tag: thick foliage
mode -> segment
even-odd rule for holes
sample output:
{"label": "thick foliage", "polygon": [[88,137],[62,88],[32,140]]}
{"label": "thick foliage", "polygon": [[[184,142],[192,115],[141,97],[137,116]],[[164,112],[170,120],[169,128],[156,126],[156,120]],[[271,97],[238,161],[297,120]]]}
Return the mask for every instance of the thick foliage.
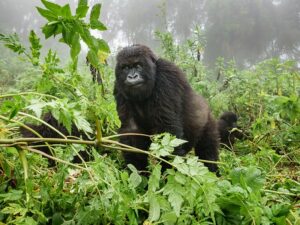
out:
{"label": "thick foliage", "polygon": [[[170,153],[183,142],[167,134],[155,136],[148,152],[150,160],[149,175],[144,177],[131,165],[125,170],[115,155],[101,155],[93,150],[94,160],[76,169],[64,163],[58,163],[55,170],[47,168],[46,160],[38,154],[1,143],[4,138],[17,137],[19,127],[25,120],[37,120],[43,112],[51,111],[69,130],[73,121],[79,129],[91,133],[91,127],[88,122],[95,112],[101,119],[103,135],[113,133],[119,123],[112,98],[112,73],[110,68],[104,66],[102,72],[106,87],[106,98],[101,97],[99,87],[95,87],[86,71],[75,72],[59,65],[57,56],[50,50],[43,63],[36,51],[28,52],[29,60],[34,66],[17,75],[18,81],[5,83],[5,90],[19,90],[13,94],[1,94],[0,116],[0,222],[7,224],[153,224],[273,224],[280,225],[300,223],[299,196],[300,191],[299,114],[299,72],[294,62],[272,59],[261,63],[248,70],[239,70],[231,63],[225,63],[220,59],[215,73],[208,71],[198,59],[195,50],[199,43],[193,41],[182,46],[177,46],[168,38],[169,48],[163,48],[188,75],[194,88],[208,98],[216,116],[225,111],[234,111],[238,113],[241,126],[249,132],[249,138],[237,142],[233,151],[221,151],[219,165],[221,177],[217,177],[192,155],[183,158],[178,156],[173,158]],[[62,152],[60,146],[55,147],[58,157],[68,161],[72,152],[82,148],[76,144],[66,146]],[[162,173],[160,159],[165,156],[169,157],[172,168]],[[32,50],[40,48],[35,37],[31,33]],[[79,15],[85,11],[85,1],[79,1],[83,8],[78,11]],[[37,115],[32,118],[29,113]],[[33,81],[28,83],[28,77]]]}

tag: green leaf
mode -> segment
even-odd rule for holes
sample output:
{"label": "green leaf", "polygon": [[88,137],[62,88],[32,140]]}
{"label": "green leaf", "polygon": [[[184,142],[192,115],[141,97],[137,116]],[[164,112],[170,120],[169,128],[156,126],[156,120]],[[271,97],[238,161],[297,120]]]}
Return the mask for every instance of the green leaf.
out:
{"label": "green leaf", "polygon": [[25,48],[20,42],[18,35],[16,33],[7,36],[3,34],[0,34],[0,41],[4,42],[6,47],[19,54],[20,54],[24,53],[26,49]]}
{"label": "green leaf", "polygon": [[31,61],[34,66],[37,66],[39,64],[40,50],[42,47],[41,43],[40,45],[40,40],[33,30],[32,29],[29,36],[29,40],[31,45],[30,50],[31,48],[31,53],[32,57]]}
{"label": "green leaf", "polygon": [[99,3],[97,4],[95,4],[92,9],[91,11],[90,18],[90,22],[94,21],[98,21],[100,14],[101,8],[101,4]]}
{"label": "green leaf", "polygon": [[67,4],[65,5],[61,8],[61,10],[60,15],[65,18],[69,19],[72,18],[72,14],[71,11],[70,6],[71,5]]}
{"label": "green leaf", "polygon": [[161,142],[162,145],[165,146],[169,146],[170,141],[171,139],[171,135],[168,133],[166,133],[163,138]]}
{"label": "green leaf", "polygon": [[79,34],[77,33],[76,32],[73,36],[71,47],[70,53],[73,60],[73,61],[76,60],[80,52],[81,48]]}
{"label": "green leaf", "polygon": [[151,221],[157,221],[159,219],[160,215],[160,205],[158,200],[154,194],[151,194],[149,197],[149,202],[150,206],[149,209],[149,213],[148,220]]}
{"label": "green leaf", "polygon": [[176,192],[171,192],[168,198],[168,200],[169,202],[173,208],[175,213],[178,218],[180,215],[181,206],[184,200],[183,199],[180,194]]}
{"label": "green leaf", "polygon": [[38,118],[41,118],[43,108],[48,104],[42,101],[37,99],[34,99],[30,102],[32,103],[28,106],[26,108],[34,112],[35,114]]}
{"label": "green leaf", "polygon": [[44,0],[41,0],[41,1],[46,8],[54,13],[58,15],[60,13],[61,7],[60,5]]}
{"label": "green leaf", "polygon": [[27,209],[18,204],[14,203],[10,203],[9,206],[6,207],[1,210],[2,213],[12,215],[16,215],[23,216],[27,213]]}
{"label": "green leaf", "polygon": [[76,10],[76,16],[79,18],[84,18],[86,15],[89,8],[87,2],[87,0],[79,0],[77,9]]}
{"label": "green leaf", "polygon": [[97,43],[96,41],[97,45],[97,54],[99,54],[98,52],[100,51],[108,53],[110,53],[110,49],[107,43],[107,42],[102,39],[96,39]]}
{"label": "green leaf", "polygon": [[99,20],[100,13],[101,9],[101,4],[97,4],[93,6],[90,17],[90,24],[92,29],[97,29],[101,31],[106,30],[107,30],[106,26],[102,23]]}
{"label": "green leaf", "polygon": [[22,199],[23,197],[23,191],[21,190],[11,190],[7,193],[0,194],[0,200],[5,202],[10,201],[17,201]]}
{"label": "green leaf", "polygon": [[187,142],[187,141],[180,139],[176,139],[178,138],[171,140],[169,145],[172,147],[176,147],[181,145]]}
{"label": "green leaf", "polygon": [[176,215],[173,211],[169,211],[171,212],[164,213],[162,216],[161,220],[165,222],[165,224],[171,224],[169,225],[175,224],[176,224],[176,223],[178,219]]}
{"label": "green leaf", "polygon": [[90,24],[92,29],[96,29],[100,31],[108,30],[107,29],[107,27],[101,22],[97,20],[93,20],[89,22],[91,23]]}
{"label": "green leaf", "polygon": [[249,187],[254,191],[258,192],[263,186],[265,181],[264,177],[262,175],[260,170],[255,167],[246,168],[242,167],[244,168],[236,168],[231,172],[230,176],[233,184],[239,184],[245,189],[247,189]]}
{"label": "green leaf", "polygon": [[52,219],[52,225],[60,225],[64,223],[63,217],[62,216],[60,212],[57,212],[53,214]]}
{"label": "green leaf", "polygon": [[89,133],[93,133],[93,131],[89,122],[82,116],[80,112],[76,111],[74,114],[74,122],[76,126],[79,130],[83,130],[85,132]]}
{"label": "green leaf", "polygon": [[89,61],[94,67],[98,67],[99,63],[97,55],[94,51],[90,50],[87,55],[87,57]]}
{"label": "green leaf", "polygon": [[57,15],[52,12],[48,10],[42,9],[44,8],[36,7],[38,11],[40,14],[41,15],[49,21],[52,21],[57,20]]}
{"label": "green leaf", "polygon": [[271,209],[272,209],[272,214],[277,217],[287,216],[288,215],[291,208],[291,205],[286,204],[282,203],[274,205],[273,205]]}
{"label": "green leaf", "polygon": [[156,165],[151,174],[149,179],[148,186],[148,190],[152,191],[152,192],[156,191],[159,187],[160,178],[161,174],[161,165],[157,164],[159,165]]}
{"label": "green leaf", "polygon": [[142,181],[142,179],[140,175],[135,171],[136,172],[132,172],[130,175],[129,180],[130,185],[134,188],[135,188],[140,185],[140,184]]}
{"label": "green leaf", "polygon": [[62,34],[63,40],[60,42],[63,42],[70,46],[72,45],[72,41],[75,35],[75,33],[72,29],[72,31],[66,27],[63,27],[62,30]]}
{"label": "green leaf", "polygon": [[47,39],[53,35],[54,35],[56,30],[57,30],[58,25],[56,24],[51,24],[53,25],[46,24],[46,25],[42,27],[42,31],[44,34],[46,39]]}

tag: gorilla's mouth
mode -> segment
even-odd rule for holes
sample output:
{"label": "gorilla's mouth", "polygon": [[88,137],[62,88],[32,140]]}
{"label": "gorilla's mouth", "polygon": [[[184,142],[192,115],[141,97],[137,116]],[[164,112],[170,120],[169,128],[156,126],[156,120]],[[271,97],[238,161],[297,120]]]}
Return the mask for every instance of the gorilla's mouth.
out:
{"label": "gorilla's mouth", "polygon": [[135,88],[143,86],[144,81],[132,82],[126,82],[125,80],[125,83],[128,87],[133,88]]}

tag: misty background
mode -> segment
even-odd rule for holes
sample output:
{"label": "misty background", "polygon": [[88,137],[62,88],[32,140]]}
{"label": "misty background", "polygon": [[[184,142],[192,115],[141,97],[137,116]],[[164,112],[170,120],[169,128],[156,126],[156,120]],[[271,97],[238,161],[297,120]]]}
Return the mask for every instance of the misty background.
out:
{"label": "misty background", "polygon": [[[264,59],[275,57],[286,59],[293,59],[300,63],[300,0],[150,0],[106,0],[100,1],[90,0],[88,4],[102,3],[101,21],[108,27],[108,31],[93,34],[106,40],[109,44],[114,54],[119,48],[130,44],[137,43],[148,45],[155,50],[159,49],[159,41],[155,35],[155,31],[170,32],[173,36],[176,43],[183,43],[189,38],[198,26],[203,34],[205,47],[201,59],[207,65],[214,65],[218,57],[222,57],[226,60],[234,59],[240,67],[252,65]],[[38,13],[35,6],[42,6],[39,0],[0,0],[0,33],[18,33],[22,41],[26,41],[30,30],[35,30],[43,40],[44,37],[40,28],[46,21]],[[55,48],[63,56],[69,56],[68,48],[54,40],[50,39],[42,42],[47,47]],[[78,1],[55,0],[59,4],[70,3],[74,10]]]}

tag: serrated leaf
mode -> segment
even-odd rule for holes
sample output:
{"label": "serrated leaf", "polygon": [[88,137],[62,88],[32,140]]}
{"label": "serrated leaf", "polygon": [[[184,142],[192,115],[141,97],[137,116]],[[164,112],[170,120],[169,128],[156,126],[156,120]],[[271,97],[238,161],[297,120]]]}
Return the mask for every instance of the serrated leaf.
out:
{"label": "serrated leaf", "polygon": [[187,177],[181,173],[176,173],[174,178],[176,181],[177,182],[183,185],[186,183]]}
{"label": "serrated leaf", "polygon": [[186,140],[178,139],[177,138],[172,140],[171,140],[169,144],[171,147],[177,147],[187,142]]}
{"label": "serrated leaf", "polygon": [[26,214],[27,210],[27,209],[22,207],[21,205],[13,203],[10,203],[9,206],[6,207],[1,210],[2,213],[6,214],[24,216]]}
{"label": "serrated leaf", "polygon": [[80,114],[79,113],[75,113],[74,117],[74,122],[76,126],[79,130],[83,130],[85,132],[89,133],[93,133],[93,131],[91,127],[89,122]]}
{"label": "serrated leaf", "polygon": [[140,175],[136,172],[132,172],[130,175],[129,180],[130,185],[134,188],[136,188],[142,181],[142,179]]}
{"label": "serrated leaf", "polygon": [[33,30],[32,29],[29,36],[29,40],[31,45],[30,50],[31,48],[31,54],[32,56],[31,61],[34,66],[37,66],[39,64],[40,50],[42,47],[41,43],[40,45],[40,40]]}
{"label": "serrated leaf", "polygon": [[161,146],[157,143],[151,143],[150,147],[150,151],[155,151],[159,150]]}
{"label": "serrated leaf", "polygon": [[89,8],[87,2],[87,0],[79,0],[77,9],[76,10],[76,16],[79,18],[84,18],[86,15]]}
{"label": "serrated leaf", "polygon": [[41,118],[43,108],[48,104],[35,99],[31,101],[31,105],[27,106],[26,108],[34,112],[37,117],[40,118]]}
{"label": "serrated leaf", "polygon": [[21,190],[11,190],[7,193],[0,194],[0,197],[1,201],[7,202],[8,201],[17,201],[22,199],[23,197],[23,191]]}
{"label": "serrated leaf", "polygon": [[7,36],[3,34],[0,34],[0,41],[4,42],[6,47],[19,54],[20,54],[24,53],[26,49],[25,48],[20,42],[18,35],[16,33]]}
{"label": "serrated leaf", "polygon": [[151,192],[157,191],[155,190],[159,188],[160,177],[161,175],[161,164],[160,166],[159,164],[155,166],[150,176],[148,183],[148,190],[153,191]]}
{"label": "serrated leaf", "polygon": [[248,168],[236,168],[231,172],[230,176],[233,184],[240,184],[243,188],[247,189],[247,187],[249,187],[254,191],[259,191],[263,186],[265,181],[264,177],[262,177],[261,171],[255,167],[252,167]]}
{"label": "serrated leaf", "polygon": [[173,208],[175,213],[178,218],[180,215],[181,206],[183,202],[184,201],[182,197],[179,193],[175,192],[171,192],[168,198],[168,200],[169,202]]}
{"label": "serrated leaf", "polygon": [[171,139],[171,135],[168,133],[166,133],[163,138],[161,142],[162,145],[165,146],[169,145]]}
{"label": "serrated leaf", "polygon": [[160,205],[158,200],[155,195],[150,195],[149,198],[149,213],[148,220],[151,221],[157,221],[159,219],[160,215]]}

